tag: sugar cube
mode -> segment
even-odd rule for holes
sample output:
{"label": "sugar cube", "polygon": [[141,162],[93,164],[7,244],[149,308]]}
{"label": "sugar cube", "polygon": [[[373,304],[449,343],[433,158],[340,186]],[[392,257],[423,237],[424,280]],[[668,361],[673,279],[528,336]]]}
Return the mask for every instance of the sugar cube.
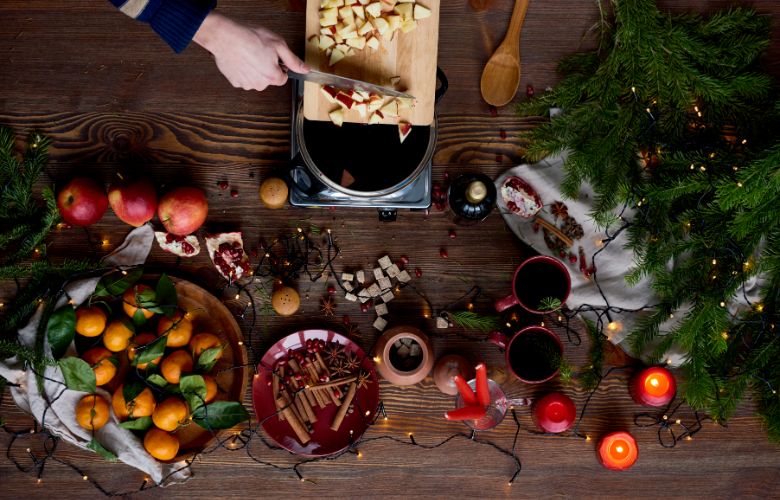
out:
{"label": "sugar cube", "polygon": [[373,324],[373,327],[379,331],[383,331],[387,325],[387,321],[383,318],[381,317],[377,317],[377,318]]}
{"label": "sugar cube", "polygon": [[382,300],[386,303],[389,302],[395,298],[395,297],[392,291],[387,291],[381,295]]}
{"label": "sugar cube", "polygon": [[390,278],[385,277],[378,279],[377,283],[382,290],[386,290],[391,288],[392,287],[392,283],[390,279]]}
{"label": "sugar cube", "polygon": [[363,284],[365,283],[365,272],[362,270],[358,271],[357,271],[356,275],[358,283]]}
{"label": "sugar cube", "polygon": [[359,300],[362,303],[360,304],[368,302],[370,299],[371,301],[371,297],[367,296],[358,296]]}
{"label": "sugar cube", "polygon": [[347,293],[345,296],[346,299],[353,302],[357,301],[357,296],[351,293]]}
{"label": "sugar cube", "polygon": [[354,290],[354,286],[349,282],[343,282],[342,284],[345,289],[349,292],[353,291]]}
{"label": "sugar cube", "polygon": [[411,281],[411,277],[407,271],[403,270],[397,276],[399,281],[403,283],[407,283]]}
{"label": "sugar cube", "polygon": [[354,280],[354,275],[351,273],[342,273],[341,277],[341,281],[344,282],[350,282]]}
{"label": "sugar cube", "polygon": [[374,283],[368,288],[368,292],[371,297],[375,297],[380,295],[382,292],[378,284]]}
{"label": "sugar cube", "polygon": [[388,308],[386,304],[380,303],[375,306],[375,310],[377,315],[379,316],[383,316],[388,314]]}
{"label": "sugar cube", "polygon": [[373,273],[376,280],[378,280],[381,278],[385,277],[385,275],[382,269],[380,268],[375,268],[374,270],[373,268]]}
{"label": "sugar cube", "polygon": [[381,258],[377,261],[382,269],[386,269],[390,267],[392,264],[392,262],[389,256],[386,255]]}
{"label": "sugar cube", "polygon": [[385,269],[389,277],[393,278],[397,277],[400,273],[400,270],[396,264],[392,264],[389,268]]}
{"label": "sugar cube", "polygon": [[436,327],[440,329],[444,329],[449,328],[449,321],[445,318],[441,316],[437,316],[436,319]]}

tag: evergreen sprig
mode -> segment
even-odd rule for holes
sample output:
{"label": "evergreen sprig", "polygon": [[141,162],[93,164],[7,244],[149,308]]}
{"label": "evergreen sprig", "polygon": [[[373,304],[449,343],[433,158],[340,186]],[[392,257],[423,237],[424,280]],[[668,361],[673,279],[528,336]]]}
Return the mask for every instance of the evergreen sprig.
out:
{"label": "evergreen sprig", "polygon": [[458,311],[447,313],[452,322],[465,329],[477,330],[481,332],[491,332],[499,329],[500,319],[498,315],[484,315],[468,311]]}
{"label": "evergreen sprig", "polygon": [[[599,24],[600,49],[566,58],[558,65],[564,79],[551,91],[518,107],[522,115],[549,115],[551,107],[564,110],[560,116],[526,133],[528,160],[535,161],[549,154],[565,153],[562,194],[576,199],[583,184],[590,184],[596,195],[591,216],[603,227],[613,223],[624,206],[635,210],[628,227],[628,247],[634,252],[636,265],[626,276],[629,286],[649,275],[661,304],[641,319],[629,339],[636,353],[648,353],[659,362],[674,343],[688,353],[682,394],[693,407],[708,410],[719,422],[729,417],[748,390],[756,391],[770,437],[780,439],[780,400],[776,392],[780,384],[780,339],[776,325],[780,325],[780,191],[780,106],[773,83],[758,64],[769,42],[770,19],[744,7],[721,11],[706,19],[693,14],[673,16],[660,12],[653,0],[611,0],[612,13]],[[745,283],[758,277],[764,280],[761,303],[752,304],[752,310],[733,316],[725,306],[738,297],[743,299]],[[600,366],[603,334],[587,329],[596,348],[592,352],[592,367]],[[678,323],[670,328],[665,324],[675,312]]]}

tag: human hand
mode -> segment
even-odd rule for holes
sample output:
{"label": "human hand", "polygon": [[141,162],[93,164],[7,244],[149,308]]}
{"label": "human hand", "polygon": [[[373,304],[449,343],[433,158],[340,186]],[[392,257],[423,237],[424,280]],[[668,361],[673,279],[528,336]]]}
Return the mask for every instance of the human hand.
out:
{"label": "human hand", "polygon": [[280,61],[291,70],[300,73],[307,73],[309,69],[289,48],[284,40],[276,34],[264,28],[250,28],[237,23],[221,14],[212,11],[206,18],[193,39],[197,43],[213,54],[218,68],[234,87],[239,88],[262,91],[270,85],[284,85],[288,78],[280,66]]}

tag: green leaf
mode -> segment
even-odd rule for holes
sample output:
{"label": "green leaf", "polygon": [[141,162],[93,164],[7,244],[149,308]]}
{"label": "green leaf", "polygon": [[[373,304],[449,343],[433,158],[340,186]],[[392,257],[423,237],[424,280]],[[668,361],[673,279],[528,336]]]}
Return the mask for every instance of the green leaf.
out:
{"label": "green leaf", "polygon": [[205,429],[212,430],[226,429],[246,420],[249,418],[249,414],[240,402],[236,402],[219,401],[199,408],[192,414],[192,418],[195,423]]}
{"label": "green leaf", "polygon": [[94,371],[87,362],[79,358],[73,357],[68,357],[59,361],[59,366],[63,374],[66,386],[70,389],[90,393],[95,393],[96,389],[96,380]]}
{"label": "green leaf", "polygon": [[126,404],[134,400],[146,387],[146,385],[140,381],[135,381],[125,383],[123,386],[123,396]]}
{"label": "green leaf", "polygon": [[55,359],[61,358],[73,340],[75,335],[76,315],[74,308],[70,305],[65,305],[53,313],[50,317],[47,324],[47,335],[52,354]]}
{"label": "green leaf", "polygon": [[164,354],[167,341],[167,337],[163,336],[146,345],[136,347],[136,355],[133,361],[134,365],[142,364],[151,362]]}
{"label": "green leaf", "polygon": [[147,382],[148,382],[159,387],[163,388],[167,385],[167,381],[161,375],[157,374],[152,374],[147,377]]}
{"label": "green leaf", "polygon": [[120,423],[120,427],[131,430],[146,431],[152,426],[153,422],[151,416],[142,417]]}
{"label": "green leaf", "polygon": [[207,392],[206,384],[202,376],[198,375],[191,375],[180,378],[179,388],[181,393],[187,402],[191,413],[205,404],[204,400],[205,400]]}
{"label": "green leaf", "polygon": [[144,314],[144,312],[141,308],[137,308],[132,318],[132,321],[136,329],[143,327],[148,321]]}
{"label": "green leaf", "polygon": [[117,461],[117,457],[115,454],[108,450],[94,438],[88,443],[87,448],[92,450],[105,459],[112,462]]}
{"label": "green leaf", "polygon": [[136,268],[128,271],[124,275],[122,271],[112,272],[103,277],[98,283],[93,296],[101,297],[108,296],[117,296],[122,294],[139,280],[143,274],[143,268]]}
{"label": "green leaf", "polygon": [[164,314],[171,319],[177,310],[178,298],[174,283],[172,281],[165,273],[160,278],[156,286],[155,292],[158,305],[165,311]]}
{"label": "green leaf", "polygon": [[197,363],[196,370],[206,373],[212,370],[223,350],[222,346],[217,346],[208,349],[202,352],[198,358]]}

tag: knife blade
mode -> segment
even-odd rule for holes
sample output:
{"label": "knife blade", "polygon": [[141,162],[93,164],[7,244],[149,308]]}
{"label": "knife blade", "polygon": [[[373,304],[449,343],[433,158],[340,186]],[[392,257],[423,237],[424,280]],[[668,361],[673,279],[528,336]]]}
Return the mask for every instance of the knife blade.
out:
{"label": "knife blade", "polygon": [[306,81],[314,83],[332,86],[339,89],[345,89],[362,91],[386,96],[416,99],[412,95],[389,88],[354,79],[344,77],[329,73],[312,70],[305,74],[296,73],[288,68],[287,73],[288,77],[301,81]]}

